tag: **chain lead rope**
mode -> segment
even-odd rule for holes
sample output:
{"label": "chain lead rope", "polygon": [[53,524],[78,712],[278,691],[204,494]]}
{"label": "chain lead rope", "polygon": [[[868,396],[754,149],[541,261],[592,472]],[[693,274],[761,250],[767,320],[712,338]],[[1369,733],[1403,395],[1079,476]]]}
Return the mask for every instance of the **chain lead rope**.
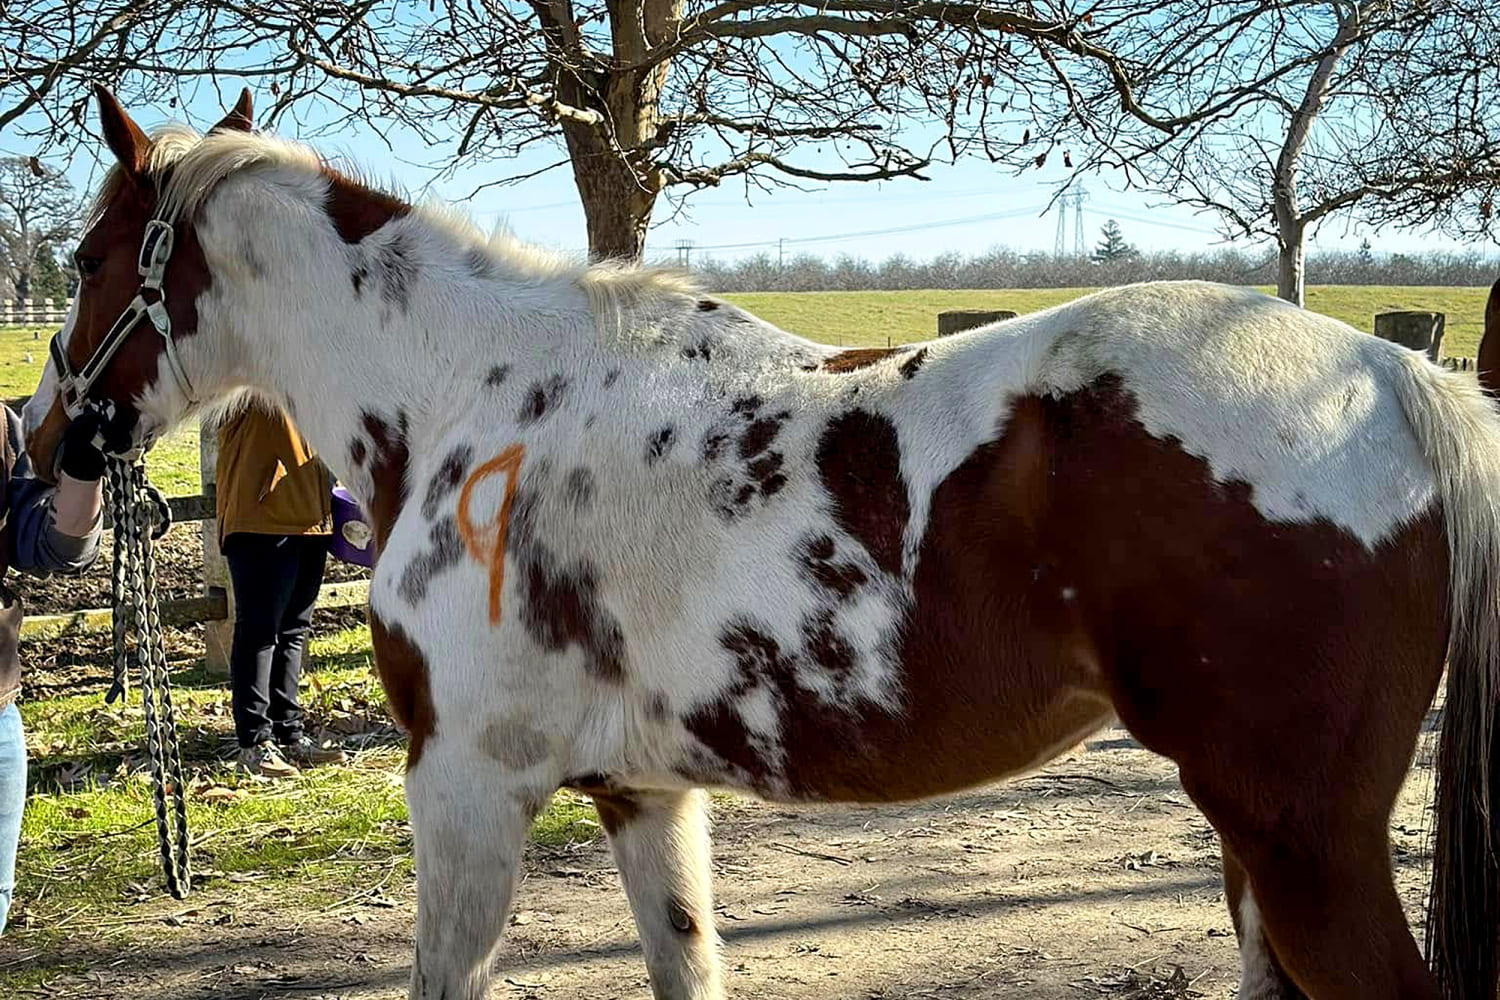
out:
{"label": "chain lead rope", "polygon": [[177,729],[172,703],[162,627],[155,585],[154,543],[156,527],[166,521],[148,488],[143,462],[107,458],[108,503],[114,525],[114,557],[112,571],[114,682],[106,700],[111,702],[126,692],[132,658],[138,663],[159,847],[167,888],[175,898],[182,899],[191,891],[186,801]]}

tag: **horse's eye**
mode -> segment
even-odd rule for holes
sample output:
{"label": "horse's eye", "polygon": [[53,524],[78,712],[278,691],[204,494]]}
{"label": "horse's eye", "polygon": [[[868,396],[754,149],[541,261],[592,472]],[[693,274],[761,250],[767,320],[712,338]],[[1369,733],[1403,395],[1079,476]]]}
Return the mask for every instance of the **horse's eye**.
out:
{"label": "horse's eye", "polygon": [[103,262],[101,258],[88,256],[80,254],[75,254],[75,264],[79,273],[84,276],[89,276],[95,274],[100,268]]}

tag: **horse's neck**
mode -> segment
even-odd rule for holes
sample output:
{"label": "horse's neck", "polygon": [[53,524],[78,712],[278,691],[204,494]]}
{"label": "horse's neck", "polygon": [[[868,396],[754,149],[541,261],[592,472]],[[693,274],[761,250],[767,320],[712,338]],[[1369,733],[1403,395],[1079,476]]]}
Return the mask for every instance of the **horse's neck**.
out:
{"label": "horse's neck", "polygon": [[[375,233],[360,247],[338,247],[336,263],[308,262],[308,275],[280,288],[244,287],[234,294],[245,314],[234,325],[245,332],[234,381],[247,382],[284,400],[293,419],[335,473],[357,492],[369,469],[353,458],[379,448],[381,436],[401,436],[413,456],[425,453],[450,426],[479,404],[490,370],[503,365],[521,379],[557,369],[559,357],[576,364],[589,351],[604,350],[593,335],[594,322],[585,297],[560,281],[555,288],[492,276],[481,278],[450,266],[443,254],[462,261],[465,250],[424,232],[418,240],[408,231],[405,242],[417,273],[401,297],[371,263],[359,289],[349,274],[376,259],[396,233]],[[296,317],[290,322],[255,317]]]}

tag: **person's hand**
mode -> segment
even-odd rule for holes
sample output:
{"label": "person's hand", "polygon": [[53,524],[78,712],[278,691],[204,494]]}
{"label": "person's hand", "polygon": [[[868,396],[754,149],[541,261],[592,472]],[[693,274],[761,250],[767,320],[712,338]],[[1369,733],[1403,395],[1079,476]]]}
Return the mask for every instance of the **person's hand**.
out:
{"label": "person's hand", "polygon": [[72,478],[87,482],[96,482],[103,476],[106,453],[123,454],[129,451],[132,445],[130,420],[111,403],[98,404],[91,404],[70,423],[63,435],[58,469]]}

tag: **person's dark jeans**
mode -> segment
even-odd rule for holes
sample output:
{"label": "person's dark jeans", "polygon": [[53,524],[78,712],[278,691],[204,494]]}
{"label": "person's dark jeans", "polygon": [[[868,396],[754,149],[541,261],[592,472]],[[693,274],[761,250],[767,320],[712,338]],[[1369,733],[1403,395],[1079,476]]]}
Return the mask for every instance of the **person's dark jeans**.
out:
{"label": "person's dark jeans", "polygon": [[327,536],[287,536],[235,533],[225,538],[222,548],[234,588],[235,620],[230,660],[232,708],[238,744],[246,748],[272,738],[281,743],[295,742],[302,734],[302,713],[298,700],[298,685],[303,648],[324,571],[329,543]]}

